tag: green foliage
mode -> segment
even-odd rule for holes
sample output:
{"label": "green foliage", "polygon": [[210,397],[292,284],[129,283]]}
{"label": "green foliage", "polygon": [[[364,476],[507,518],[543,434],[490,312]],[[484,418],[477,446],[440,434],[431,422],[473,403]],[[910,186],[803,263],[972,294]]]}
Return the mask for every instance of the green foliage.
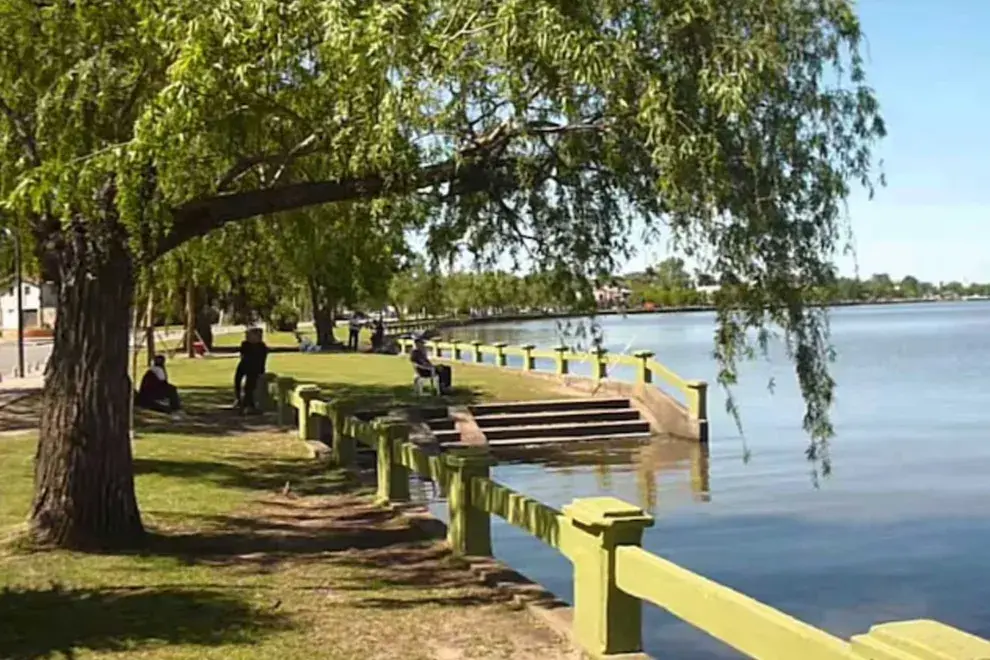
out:
{"label": "green foliage", "polygon": [[308,289],[315,305],[332,312],[340,306],[367,305],[381,307],[388,297],[389,284],[406,250],[404,228],[415,225],[421,206],[407,199],[400,198],[363,203],[347,203],[298,211],[278,218],[270,228],[275,239],[280,267],[291,277]]}
{"label": "green foliage", "polygon": [[[723,386],[734,383],[737,363],[760,347],[746,330],[780,327],[788,339],[807,406],[804,424],[813,438],[809,456],[824,461],[833,392],[826,312],[804,305],[833,275],[833,258],[844,237],[842,207],[852,184],[873,185],[871,146],[885,131],[859,55],[862,34],[850,0],[679,0],[662,4],[643,0],[572,0],[566,3],[411,0],[379,4],[346,0],[91,1],[87,2],[8,0],[0,4],[0,205],[29,222],[40,253],[58,259],[60,233],[70,220],[109,219],[126,227],[134,253],[151,257],[236,220],[327,203],[391,196],[428,203],[428,248],[441,257],[465,247],[484,259],[498,253],[525,258],[558,277],[575,304],[588,306],[588,281],[614,269],[636,239],[663,237],[738,294],[718,310],[717,356]],[[647,236],[630,236],[634,219],[643,219]]]}
{"label": "green foliage", "polygon": [[300,319],[299,310],[289,303],[283,302],[275,306],[271,314],[271,324],[276,331],[285,332],[290,332],[297,329]]}

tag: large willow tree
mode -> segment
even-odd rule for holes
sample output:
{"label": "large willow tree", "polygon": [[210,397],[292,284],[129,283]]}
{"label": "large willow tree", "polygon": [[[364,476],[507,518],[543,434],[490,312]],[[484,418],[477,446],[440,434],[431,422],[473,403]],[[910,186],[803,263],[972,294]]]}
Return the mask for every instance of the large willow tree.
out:
{"label": "large willow tree", "polygon": [[150,260],[228,223],[311,206],[362,199],[416,195],[435,204],[430,246],[438,252],[459,243],[485,250],[528,249],[541,264],[589,275],[607,268],[627,247],[633,220],[674,242],[720,280],[739,283],[737,298],[719,314],[716,351],[730,383],[736,361],[749,349],[746,328],[782,327],[794,358],[815,448],[829,434],[828,414],[833,388],[827,369],[829,349],[825,317],[802,304],[807,291],[830,276],[834,251],[844,240],[842,208],[851,184],[871,185],[871,145],[884,131],[873,92],[866,86],[859,53],[862,34],[850,0],[399,0],[3,0],[0,4],[0,197],[6,217],[32,238],[46,275],[60,283],[54,351],[47,371],[31,521],[36,540],[69,548],[137,542],[144,532],[134,493],[128,428],[127,329],[135,271]]}

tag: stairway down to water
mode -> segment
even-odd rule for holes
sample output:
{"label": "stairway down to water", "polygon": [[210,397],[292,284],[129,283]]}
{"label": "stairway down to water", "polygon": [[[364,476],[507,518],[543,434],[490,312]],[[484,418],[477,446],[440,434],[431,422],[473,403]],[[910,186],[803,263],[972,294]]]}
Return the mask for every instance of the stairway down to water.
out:
{"label": "stairway down to water", "polygon": [[[482,435],[485,443],[492,448],[558,443],[604,441],[615,439],[648,439],[652,433],[650,425],[626,398],[589,398],[545,401],[534,401],[472,405],[446,418],[429,420],[428,424],[437,442],[443,447],[454,447],[480,444]],[[465,428],[465,412],[472,428],[469,433]]]}

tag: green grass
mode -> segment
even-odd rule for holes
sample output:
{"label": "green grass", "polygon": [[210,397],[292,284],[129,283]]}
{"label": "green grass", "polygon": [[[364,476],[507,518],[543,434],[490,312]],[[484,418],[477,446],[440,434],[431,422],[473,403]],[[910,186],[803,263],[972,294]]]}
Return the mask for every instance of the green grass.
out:
{"label": "green grass", "polygon": [[[293,332],[266,332],[264,336],[265,343],[271,347],[298,347],[298,342]],[[234,333],[218,335],[214,338],[214,346],[223,347],[239,346],[244,338],[244,333]],[[362,349],[370,347],[372,330],[364,327],[359,334],[359,345]],[[348,328],[344,326],[335,326],[334,335],[338,341],[346,344],[348,337]],[[315,332],[312,327],[304,327],[299,330],[300,335],[315,340]]]}
{"label": "green grass", "polygon": [[[271,418],[241,418],[221,408],[229,399],[234,359],[174,360],[170,370],[188,403],[188,420],[175,424],[154,416],[141,416],[134,448],[137,493],[149,534],[146,544],[132,553],[98,554],[31,550],[24,541],[24,522],[31,503],[33,440],[30,436],[0,438],[0,619],[0,657],[142,660],[368,658],[572,658],[571,651],[512,606],[506,593],[482,585],[460,562],[401,515],[372,506],[366,482],[306,458],[303,442],[270,426]],[[411,401],[409,362],[395,356],[273,354],[271,369],[321,384],[331,394],[345,392],[371,403]],[[460,400],[546,396],[541,382],[491,369],[457,366]]]}
{"label": "green grass", "polygon": [[[328,397],[343,396],[373,406],[425,402],[422,398],[416,397],[412,388],[412,369],[408,359],[400,356],[352,353],[307,354],[292,352],[269,355],[268,370],[280,375],[291,376],[302,382],[319,384]],[[563,398],[568,395],[550,382],[529,377],[516,371],[457,363],[453,368],[453,392],[446,400],[453,403],[466,403],[482,401],[530,400],[545,398]],[[170,378],[190,401],[203,405],[222,405],[230,402],[236,359],[232,357],[214,357],[194,360],[176,359],[170,365]]]}

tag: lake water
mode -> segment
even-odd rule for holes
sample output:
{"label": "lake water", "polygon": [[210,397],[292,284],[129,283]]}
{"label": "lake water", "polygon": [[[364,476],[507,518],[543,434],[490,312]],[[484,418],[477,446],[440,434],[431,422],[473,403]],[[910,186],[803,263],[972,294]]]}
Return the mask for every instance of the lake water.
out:
{"label": "lake water", "polygon": [[[735,395],[742,411],[745,441],[724,409],[724,397],[717,387],[710,388],[711,439],[709,456],[690,443],[659,444],[624,455],[588,456],[585,465],[499,465],[494,478],[558,508],[576,497],[610,494],[650,509],[657,516],[643,543],[651,551],[844,638],[884,621],[931,617],[990,639],[990,308],[990,303],[967,303],[851,307],[832,312],[833,339],[839,353],[833,372],[838,384],[834,421],[838,432],[832,443],[833,474],[815,487],[804,453],[806,438],[801,429],[802,405],[791,367],[778,350],[769,360],[745,364]],[[613,353],[646,348],[682,376],[715,382],[716,366],[711,357],[714,316],[705,313],[602,317],[606,344]],[[493,517],[495,555],[568,601],[572,593],[569,562],[537,540]],[[735,652],[656,608],[645,607],[645,649],[655,656],[696,659],[740,657]],[[461,329],[459,337],[548,347],[559,342],[558,324],[550,320]],[[771,376],[777,384],[772,394],[766,387]]]}

